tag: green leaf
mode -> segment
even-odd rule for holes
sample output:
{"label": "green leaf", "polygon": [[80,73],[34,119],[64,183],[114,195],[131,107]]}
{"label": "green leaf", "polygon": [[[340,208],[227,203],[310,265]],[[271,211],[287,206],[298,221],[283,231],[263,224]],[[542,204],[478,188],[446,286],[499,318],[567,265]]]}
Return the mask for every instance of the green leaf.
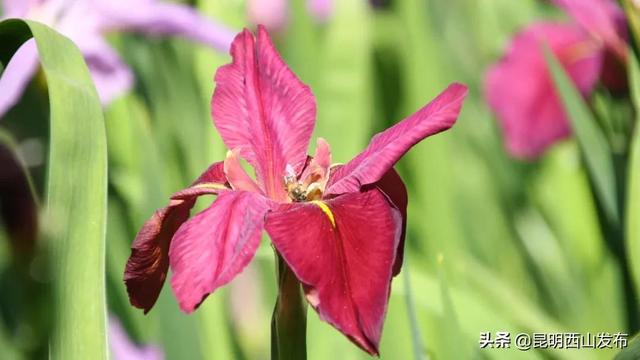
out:
{"label": "green leaf", "polygon": [[637,334],[629,343],[628,347],[627,347],[621,351],[616,355],[615,360],[637,360],[640,356],[640,338]]}
{"label": "green leaf", "polygon": [[636,288],[636,292],[640,291],[640,125],[640,68],[636,56],[630,56],[630,84],[632,96],[637,115],[635,129],[632,141],[628,167],[628,186],[626,204],[626,242],[629,265]]}
{"label": "green leaf", "polygon": [[622,0],[622,5],[625,10],[626,16],[631,32],[633,41],[636,45],[630,47],[635,50],[636,57],[638,54],[638,41],[640,41],[640,7],[635,0]]}
{"label": "green leaf", "polygon": [[19,20],[7,20],[0,23],[0,60],[5,64],[20,45],[32,36],[36,41],[42,66],[48,84],[50,103],[50,141],[46,203],[46,214],[47,234],[50,238],[54,280],[52,313],[54,317],[54,325],[50,347],[50,356],[54,359],[94,359],[107,358],[105,290],[104,269],[107,186],[107,159],[104,123],[100,102],[86,65],[76,46],[68,39],[47,27],[36,22]]}
{"label": "green leaf", "polygon": [[619,224],[619,215],[616,197],[617,192],[612,159],[610,155],[610,150],[605,137],[599,129],[596,121],[584,100],[559,62],[547,46],[544,46],[544,55],[558,94],[561,99],[584,157],[595,186],[596,191],[608,219],[615,224]]}

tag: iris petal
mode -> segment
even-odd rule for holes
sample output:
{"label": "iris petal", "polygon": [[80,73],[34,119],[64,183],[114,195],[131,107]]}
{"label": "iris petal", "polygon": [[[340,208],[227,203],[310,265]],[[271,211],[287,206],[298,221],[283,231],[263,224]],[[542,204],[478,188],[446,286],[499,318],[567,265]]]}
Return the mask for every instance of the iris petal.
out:
{"label": "iris petal", "polygon": [[331,182],[327,184],[325,195],[336,195],[344,193],[358,191],[362,186],[376,182],[413,146],[425,138],[450,128],[456,121],[467,93],[467,87],[461,84],[456,83],[451,85],[427,105],[412,115],[386,130],[374,136],[366,149],[346,164],[337,170]]}
{"label": "iris petal", "polygon": [[545,42],[559,59],[578,88],[585,95],[589,94],[597,83],[602,63],[602,52],[585,32],[575,24],[537,23],[526,28],[513,39],[505,57],[488,71],[485,83],[485,90],[488,102],[495,112],[502,127],[508,151],[514,156],[520,158],[533,158],[542,154],[549,146],[570,135],[570,127],[548,71],[541,47]]}
{"label": "iris petal", "polygon": [[399,212],[377,188],[360,193],[349,193],[332,199],[315,202],[283,204],[267,215],[265,227],[278,251],[289,265],[297,277],[304,285],[308,300],[323,320],[328,322],[344,334],[357,345],[370,354],[377,354],[384,318],[386,311],[395,256],[402,230],[402,220]]}
{"label": "iris petal", "polygon": [[[131,255],[127,262],[124,277],[131,304],[136,307],[143,309],[146,314],[154,305],[160,293],[167,274],[169,263],[169,248],[171,240],[178,228],[188,219],[190,210],[194,206],[197,196],[208,194],[215,194],[226,188],[222,162],[218,162],[209,167],[194,183],[191,187],[175,194],[168,206],[159,210],[144,224],[133,242]],[[208,187],[197,186],[201,184],[209,184]]]}
{"label": "iris petal", "polygon": [[[231,149],[239,148],[241,156],[255,167],[258,181],[269,197],[283,201],[288,199],[282,185],[286,164],[297,166],[304,164],[308,145],[315,122],[316,107],[314,98],[309,88],[301,82],[296,77],[281,59],[263,27],[259,27],[256,39],[247,29],[235,38],[231,48],[232,63],[219,68],[215,77],[216,87],[212,100],[212,113],[215,124],[227,147]],[[297,173],[302,169],[294,169]]]}
{"label": "iris petal", "polygon": [[224,172],[231,186],[235,190],[244,190],[258,193],[262,193],[262,191],[256,183],[251,178],[242,167],[239,161],[238,156],[239,150],[237,149],[228,152],[224,164]]}
{"label": "iris petal", "polygon": [[181,309],[186,312],[192,312],[213,291],[232,280],[252,259],[259,244],[264,221],[264,216],[269,206],[269,201],[261,195],[245,191],[228,191],[220,194],[211,206],[183,224],[174,236],[169,249],[169,259],[173,273],[171,284]]}

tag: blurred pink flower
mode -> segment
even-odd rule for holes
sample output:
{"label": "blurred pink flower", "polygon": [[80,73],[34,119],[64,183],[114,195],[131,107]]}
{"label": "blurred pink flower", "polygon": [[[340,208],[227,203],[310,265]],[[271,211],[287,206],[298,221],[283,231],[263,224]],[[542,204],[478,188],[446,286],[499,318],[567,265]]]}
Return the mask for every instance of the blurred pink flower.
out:
{"label": "blurred pink flower", "polygon": [[334,5],[332,0],[307,0],[307,8],[310,13],[315,17],[315,19],[321,22],[324,22],[328,20],[332,14]]}
{"label": "blurred pink flower", "polygon": [[[250,22],[255,25],[261,24],[271,31],[278,31],[284,29],[288,23],[290,0],[247,0],[247,13]],[[307,9],[316,21],[320,22],[324,22],[328,20],[333,10],[333,0],[307,0]]]}
{"label": "blurred pink flower", "polygon": [[108,328],[109,336],[109,346],[111,359],[116,360],[164,360],[164,353],[157,347],[152,345],[142,346],[137,345],[131,341],[127,333],[118,319],[114,316],[110,314]]}
{"label": "blurred pink flower", "polygon": [[583,95],[588,97],[599,80],[617,90],[626,85],[624,81],[624,65],[626,61],[626,49],[624,14],[611,0],[553,0],[556,4],[565,10],[573,18],[573,22],[563,23],[540,22],[532,24],[517,34],[512,40],[504,57],[487,71],[485,81],[485,93],[489,104],[495,113],[502,128],[507,150],[514,156],[520,158],[532,158],[540,156],[550,145],[571,135],[571,129],[547,68],[542,49],[544,44],[548,45]]}
{"label": "blurred pink flower", "polygon": [[268,28],[271,31],[275,31],[283,29],[286,25],[288,20],[288,8],[289,2],[286,0],[247,0],[247,15],[250,22],[256,25],[261,24]]}
{"label": "blurred pink flower", "polygon": [[[150,35],[174,35],[184,37],[222,51],[227,51],[235,33],[204,17],[189,6],[154,0],[3,0],[3,18],[26,18],[44,23],[70,38],[77,45],[84,56],[103,104],[107,104],[130,88],[133,83],[133,76],[128,66],[122,61],[117,53],[104,39],[105,34],[112,31],[129,31],[140,32]],[[0,118],[19,100],[25,88],[38,68],[38,54],[34,41],[30,40],[21,47],[12,58],[0,79]]]}

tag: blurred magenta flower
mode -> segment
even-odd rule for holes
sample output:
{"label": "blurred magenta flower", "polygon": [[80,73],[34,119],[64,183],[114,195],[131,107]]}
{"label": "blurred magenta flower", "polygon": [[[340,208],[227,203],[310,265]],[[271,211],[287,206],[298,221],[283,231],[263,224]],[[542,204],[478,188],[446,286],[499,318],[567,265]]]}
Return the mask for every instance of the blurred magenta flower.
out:
{"label": "blurred magenta flower", "polygon": [[114,316],[110,314],[108,327],[109,335],[109,344],[111,359],[116,360],[163,360],[164,356],[161,350],[155,346],[139,346],[132,342],[118,319]]}
{"label": "blurred magenta flower", "polygon": [[[260,24],[265,26],[270,31],[276,31],[284,29],[288,22],[290,0],[247,0],[247,13],[249,21],[253,24]],[[307,0],[306,4],[308,12],[312,15],[315,20],[319,22],[324,22],[328,20],[332,13],[333,9],[333,0]]]}
{"label": "blurred magenta flower", "polygon": [[[227,51],[234,35],[230,30],[202,16],[189,6],[149,0],[3,0],[4,18],[23,18],[35,20],[47,24],[73,40],[84,55],[101,99],[105,105],[129,89],[133,83],[133,76],[130,69],[120,58],[115,50],[105,41],[104,34],[113,31],[131,31],[140,32],[150,35],[174,35],[184,37],[222,51]],[[19,49],[8,64],[0,79],[0,117],[18,101],[38,67],[38,54],[34,41],[30,40]]]}
{"label": "blurred magenta flower", "polygon": [[556,4],[569,13],[575,21],[567,23],[541,22],[532,24],[516,35],[512,40],[505,56],[488,70],[485,80],[485,92],[489,104],[496,114],[504,133],[507,150],[514,156],[520,158],[533,158],[538,156],[557,141],[569,137],[571,130],[560,100],[557,95],[542,52],[543,43],[547,45],[559,60],[581,93],[587,98],[599,80],[616,90],[626,86],[624,71],[627,48],[625,39],[626,27],[622,11],[610,0],[553,0]]}
{"label": "blurred magenta flower", "polygon": [[[330,145],[318,137],[315,156],[307,156],[307,150],[315,122],[316,110],[315,100],[309,88],[298,80],[278,55],[264,27],[259,26],[256,37],[247,30],[236,36],[231,48],[233,62],[218,69],[215,78],[217,84],[212,100],[212,113],[215,125],[229,150],[225,161],[214,163],[189,187],[173,195],[167,207],[159,210],[143,225],[132,246],[132,253],[126,267],[125,280],[132,304],[148,312],[156,301],[170,266],[173,272],[171,285],[182,310],[190,313],[213,291],[231,280],[252,260],[265,228],[275,247],[303,285],[307,299],[323,320],[331,324],[368,353],[377,354],[392,279],[400,270],[406,221],[407,194],[404,184],[392,167],[411,147],[426,137],[447,129],[455,123],[467,91],[465,86],[454,83],[430,103],[411,116],[374,137],[366,149],[345,165],[331,165]],[[211,206],[188,220],[190,210],[199,195],[219,195]],[[256,180],[250,177],[240,165],[241,157],[256,170]]]}

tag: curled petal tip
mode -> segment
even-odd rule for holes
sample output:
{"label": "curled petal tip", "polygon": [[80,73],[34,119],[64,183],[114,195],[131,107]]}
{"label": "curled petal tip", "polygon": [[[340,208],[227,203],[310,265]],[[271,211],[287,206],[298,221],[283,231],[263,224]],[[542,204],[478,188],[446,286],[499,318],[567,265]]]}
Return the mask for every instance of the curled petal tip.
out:
{"label": "curled petal tip", "polygon": [[327,195],[337,195],[343,193],[358,191],[362,186],[375,183],[414,145],[428,137],[449,129],[456,121],[460,113],[467,91],[467,87],[459,83],[454,83],[449,86],[430,102],[405,119],[384,131],[374,136],[366,149],[353,159],[343,166],[335,171],[327,186]]}

